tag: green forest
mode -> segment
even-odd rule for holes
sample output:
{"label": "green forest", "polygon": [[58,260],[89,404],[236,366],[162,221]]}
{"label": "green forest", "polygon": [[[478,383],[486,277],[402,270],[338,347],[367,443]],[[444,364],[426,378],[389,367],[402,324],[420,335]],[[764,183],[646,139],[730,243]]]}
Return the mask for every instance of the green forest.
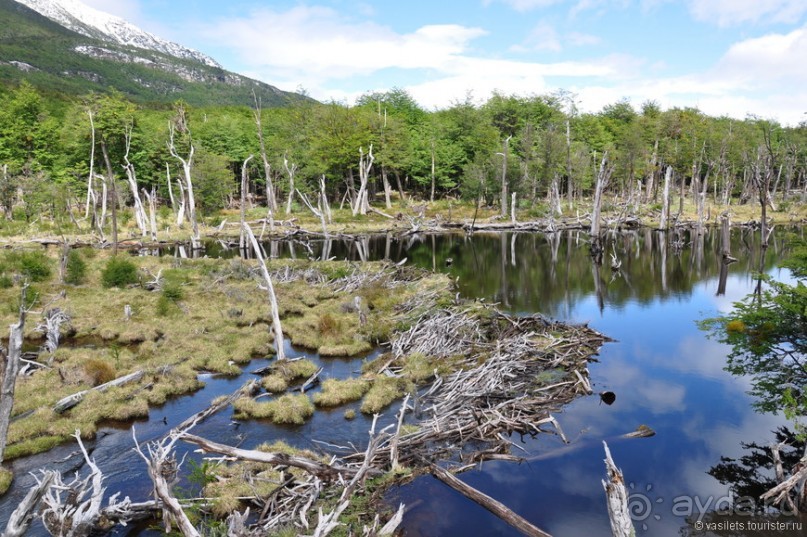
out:
{"label": "green forest", "polygon": [[[578,202],[592,195],[599,166],[605,154],[610,178],[605,189],[635,211],[640,206],[658,209],[666,171],[669,167],[672,213],[683,211],[684,200],[699,197],[716,206],[765,202],[774,210],[787,210],[804,187],[807,167],[807,123],[793,128],[752,116],[744,120],[708,116],[693,108],[662,109],[656,102],[644,102],[638,110],[627,101],[616,102],[595,113],[579,112],[574,94],[564,92],[526,97],[496,94],[479,106],[470,97],[443,110],[426,111],[404,90],[365,94],[352,106],[303,100],[284,107],[238,106],[192,107],[183,102],[150,106],[132,103],[115,91],[76,98],[41,92],[26,82],[0,90],[0,181],[0,204],[7,220],[29,223],[38,220],[61,221],[101,203],[104,187],[116,196],[121,207],[142,203],[133,193],[146,189],[162,212],[182,198],[183,159],[194,184],[194,207],[203,218],[237,206],[243,177],[249,201],[283,213],[306,209],[296,192],[319,195],[320,183],[331,204],[355,203],[365,179],[368,202],[380,208],[412,200],[463,200],[508,214],[512,192],[523,218],[569,213]],[[127,173],[134,175],[136,187],[126,187]]]}

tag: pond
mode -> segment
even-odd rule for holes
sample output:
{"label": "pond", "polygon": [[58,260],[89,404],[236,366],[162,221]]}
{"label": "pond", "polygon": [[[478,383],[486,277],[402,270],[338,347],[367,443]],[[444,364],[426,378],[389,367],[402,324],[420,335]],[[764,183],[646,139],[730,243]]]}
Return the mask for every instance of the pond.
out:
{"label": "pond", "polygon": [[[460,295],[499,303],[501,308],[516,313],[540,312],[555,318],[588,324],[618,341],[606,345],[590,370],[595,391],[614,391],[617,401],[608,406],[596,395],[579,399],[556,416],[570,442],[566,445],[557,436],[543,435],[520,443],[526,463],[487,462],[479,469],[461,474],[462,479],[497,499],[555,537],[611,535],[601,482],[604,473],[602,441],[606,439],[631,488],[637,531],[649,535],[688,534],[687,514],[697,516],[725,502],[730,490],[707,473],[724,458],[746,455],[742,443],[755,442],[763,446],[773,441],[773,430],[787,421],[781,416],[753,412],[748,380],[724,372],[726,349],[700,332],[695,321],[726,310],[753,289],[760,261],[759,234],[740,229],[732,231],[732,255],[740,260],[721,274],[718,233],[709,233],[700,239],[644,230],[608,236],[606,261],[601,268],[591,264],[585,233],[528,234],[422,235],[401,238],[379,236],[350,241],[266,243],[267,253],[282,256],[400,260],[456,276]],[[429,476],[390,491],[388,501],[409,505],[403,525],[405,535],[519,535],[514,529]],[[319,441],[340,445],[365,443],[370,421],[361,415],[349,422],[342,415],[350,405],[329,412],[319,411],[302,427],[279,427],[260,420],[236,422],[228,409],[197,426],[194,433],[222,442],[249,448],[281,438],[294,445],[320,451],[327,447]],[[106,489],[143,500],[152,489],[142,460],[134,453],[129,423],[104,426],[91,446],[93,456],[107,476]],[[253,376],[249,373],[267,362],[256,358],[239,377],[206,377],[205,388],[190,396],[176,398],[151,411],[148,419],[134,423],[140,442],[159,437],[188,416],[205,408],[215,396],[231,393]],[[82,467],[76,444],[65,445],[46,453],[12,462],[17,480],[0,502],[1,525],[34,481],[29,472],[48,466],[68,473]],[[325,377],[345,378],[360,369],[363,358],[345,359],[322,358],[288,346],[290,356],[305,355],[325,367]],[[782,280],[789,273],[773,268],[786,252],[784,236],[775,235],[763,261],[764,269]],[[218,243],[209,245],[205,255],[220,257],[238,255],[238,249]],[[650,426],[657,434],[651,438],[625,439],[620,437],[642,425]],[[116,535],[159,535],[152,529],[118,528]],[[622,264],[619,271],[611,269],[611,253]],[[45,535],[44,530],[35,524],[30,535]],[[396,409],[389,409],[383,421],[391,421]],[[687,497],[696,507],[685,513]],[[170,251],[142,253],[177,255]]]}

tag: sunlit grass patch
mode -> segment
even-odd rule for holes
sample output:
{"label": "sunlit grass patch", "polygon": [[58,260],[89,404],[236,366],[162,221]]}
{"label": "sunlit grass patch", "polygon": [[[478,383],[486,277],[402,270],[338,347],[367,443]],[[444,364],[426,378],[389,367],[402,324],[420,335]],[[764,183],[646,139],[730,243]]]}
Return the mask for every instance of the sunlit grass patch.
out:
{"label": "sunlit grass patch", "polygon": [[391,403],[405,394],[405,393],[414,391],[414,385],[406,379],[392,377],[380,376],[372,381],[372,386],[364,397],[360,408],[361,412],[370,414],[379,412]]}
{"label": "sunlit grass patch", "polygon": [[322,384],[322,390],[313,396],[313,401],[317,406],[328,407],[338,406],[343,404],[361,399],[370,388],[370,382],[363,379],[348,379],[344,380],[332,379],[326,379]]}
{"label": "sunlit grass patch", "polygon": [[248,397],[243,397],[236,400],[233,405],[236,411],[235,419],[254,418],[261,418],[268,419],[277,424],[302,424],[314,414],[314,406],[306,394],[287,394],[267,402],[260,402]]}

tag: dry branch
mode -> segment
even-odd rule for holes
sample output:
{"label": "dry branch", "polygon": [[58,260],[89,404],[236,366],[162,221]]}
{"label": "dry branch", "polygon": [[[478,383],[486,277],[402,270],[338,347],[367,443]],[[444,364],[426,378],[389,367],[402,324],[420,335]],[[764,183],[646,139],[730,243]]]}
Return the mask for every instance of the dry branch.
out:
{"label": "dry branch", "polygon": [[43,497],[50,487],[54,480],[58,477],[58,473],[54,471],[44,471],[42,477],[35,486],[31,488],[17,508],[12,513],[1,537],[21,537],[25,534],[34,516],[34,513]]}

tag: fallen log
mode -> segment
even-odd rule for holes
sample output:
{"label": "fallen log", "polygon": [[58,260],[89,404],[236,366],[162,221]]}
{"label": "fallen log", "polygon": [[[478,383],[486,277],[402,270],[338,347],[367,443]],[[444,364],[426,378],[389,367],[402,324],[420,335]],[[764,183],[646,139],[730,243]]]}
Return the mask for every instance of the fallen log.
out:
{"label": "fallen log", "polygon": [[237,399],[243,396],[251,395],[257,391],[258,387],[258,382],[253,380],[246,383],[240,388],[225,398],[219,399],[215,401],[207,408],[191,416],[172,429],[171,433],[183,433],[211,415],[228,406]]}
{"label": "fallen log", "polygon": [[136,382],[142,379],[144,375],[142,369],[92,388],[75,393],[60,400],[55,404],[53,410],[58,414],[62,413],[67,410],[75,406],[83,400],[87,394],[94,391],[103,392],[113,387],[122,386],[129,383]]}
{"label": "fallen log", "polygon": [[433,464],[431,470],[432,474],[439,480],[458,492],[482,506],[500,518],[526,535],[533,537],[551,537],[551,535],[538,528],[500,502],[481,492],[462,481],[449,472]]}
{"label": "fallen log", "polygon": [[342,475],[351,476],[357,474],[357,469],[336,465],[331,465],[299,456],[282,453],[267,452],[242,449],[211,441],[201,437],[187,433],[181,433],[180,439],[199,446],[204,452],[222,454],[242,460],[277,465],[291,466],[302,469],[323,479],[332,479]]}

